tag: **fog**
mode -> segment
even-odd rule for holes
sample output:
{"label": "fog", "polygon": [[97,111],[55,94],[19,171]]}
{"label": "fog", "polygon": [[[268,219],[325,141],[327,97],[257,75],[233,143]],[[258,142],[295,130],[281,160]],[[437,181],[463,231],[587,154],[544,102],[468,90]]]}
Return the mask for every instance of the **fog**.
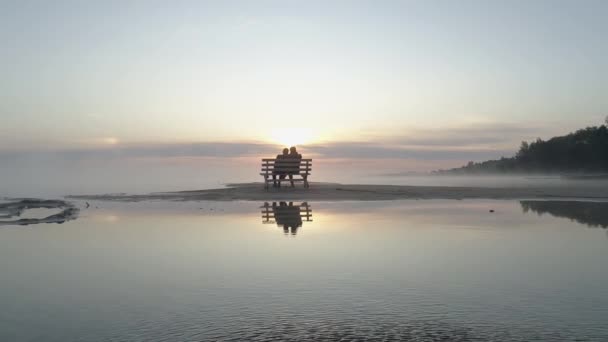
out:
{"label": "fog", "polygon": [[[41,197],[46,198],[68,195],[122,193],[140,194],[154,192],[218,188],[230,183],[262,181],[259,175],[259,158],[125,158],[92,160],[88,159],[74,160],[35,157],[17,159],[10,162],[4,162],[0,170],[0,197]],[[608,190],[608,180],[594,180],[566,179],[556,175],[445,176],[438,176],[421,173],[417,174],[391,175],[395,166],[381,161],[369,162],[353,160],[327,160],[319,159],[313,161],[313,170],[311,178],[313,182],[333,182],[357,184],[377,184],[488,187],[517,187],[540,186],[579,187],[604,187]]]}

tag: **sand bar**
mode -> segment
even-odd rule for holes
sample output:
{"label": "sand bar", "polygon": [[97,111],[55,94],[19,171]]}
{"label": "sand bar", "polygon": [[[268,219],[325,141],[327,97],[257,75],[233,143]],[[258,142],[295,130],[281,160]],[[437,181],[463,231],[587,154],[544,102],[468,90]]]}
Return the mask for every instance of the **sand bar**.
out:
{"label": "sand bar", "polygon": [[472,187],[378,185],[323,183],[311,183],[309,190],[301,187],[292,188],[288,187],[264,189],[263,183],[240,183],[238,184],[229,184],[226,188],[201,190],[155,193],[141,195],[115,194],[66,196],[69,198],[87,200],[128,201],[162,200],[181,201],[197,201],[201,200],[224,201],[240,200],[251,201],[362,201],[414,199],[565,199],[608,200],[608,189],[604,187],[538,187],[504,188]]}

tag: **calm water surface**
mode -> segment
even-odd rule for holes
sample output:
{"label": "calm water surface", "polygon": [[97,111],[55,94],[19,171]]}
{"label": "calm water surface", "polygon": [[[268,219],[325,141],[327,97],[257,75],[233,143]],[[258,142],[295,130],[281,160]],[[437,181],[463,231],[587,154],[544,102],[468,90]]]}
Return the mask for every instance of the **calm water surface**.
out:
{"label": "calm water surface", "polygon": [[608,341],[608,205],[604,203],[488,201],[399,201],[393,202],[294,203],[294,207],[250,202],[225,203],[211,202],[185,203],[150,202],[132,204],[96,202],[82,211],[80,219],[57,225],[10,226],[0,229],[0,341],[86,341],[341,340],[482,341]]}

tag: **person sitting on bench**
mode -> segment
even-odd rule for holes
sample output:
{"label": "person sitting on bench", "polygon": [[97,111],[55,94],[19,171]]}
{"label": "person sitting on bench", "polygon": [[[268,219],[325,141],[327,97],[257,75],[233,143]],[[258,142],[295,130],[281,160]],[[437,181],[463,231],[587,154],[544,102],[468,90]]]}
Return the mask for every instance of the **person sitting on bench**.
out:
{"label": "person sitting on bench", "polygon": [[[274,166],[275,169],[279,169],[283,166],[285,166],[286,165],[282,165],[281,160],[287,159],[289,156],[289,149],[285,148],[284,148],[282,154],[277,155]],[[287,174],[286,172],[282,171],[273,171],[272,175],[273,181],[273,186],[277,188],[277,181],[276,179],[278,175],[280,180],[285,179]],[[278,185],[280,188],[280,181],[279,181]]]}
{"label": "person sitting on bench", "polygon": [[[293,146],[289,148],[289,153],[287,158],[291,160],[300,160],[302,159],[302,155],[298,153],[296,148],[297,147]],[[292,187],[294,187],[293,175],[298,174],[298,171],[290,171],[286,174],[289,175],[290,182]],[[285,178],[284,176],[283,179]]]}

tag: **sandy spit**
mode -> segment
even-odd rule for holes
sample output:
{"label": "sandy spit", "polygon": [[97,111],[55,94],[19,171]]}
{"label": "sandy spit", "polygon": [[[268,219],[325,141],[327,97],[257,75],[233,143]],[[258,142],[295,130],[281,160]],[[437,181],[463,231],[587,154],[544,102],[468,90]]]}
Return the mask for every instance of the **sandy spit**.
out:
{"label": "sandy spit", "polygon": [[243,200],[248,201],[278,201],[282,200],[293,201],[365,201],[411,199],[554,199],[558,198],[569,199],[608,200],[608,190],[603,188],[542,187],[502,188],[470,187],[425,186],[370,185],[356,184],[312,183],[310,189],[305,189],[300,186],[295,188],[288,187],[264,189],[263,183],[240,183],[230,184],[225,188],[202,190],[156,193],[141,195],[117,194],[65,196],[69,198],[86,200],[131,201],[161,200],[182,201],[198,201],[202,200],[223,201]]}

